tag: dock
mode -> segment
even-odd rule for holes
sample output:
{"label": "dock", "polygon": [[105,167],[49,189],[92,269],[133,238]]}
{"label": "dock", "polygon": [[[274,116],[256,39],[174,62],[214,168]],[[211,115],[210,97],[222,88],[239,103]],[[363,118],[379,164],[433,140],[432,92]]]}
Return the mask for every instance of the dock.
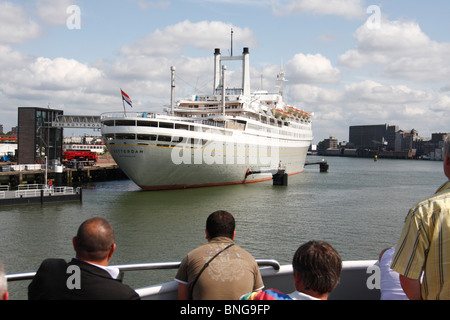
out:
{"label": "dock", "polygon": [[16,190],[10,190],[8,186],[0,186],[0,207],[21,205],[40,204],[62,202],[82,202],[82,189],[79,187],[75,188],[71,187],[57,187],[35,184],[19,185]]}
{"label": "dock", "polygon": [[8,186],[12,189],[24,184],[44,184],[49,181],[55,186],[78,186],[84,183],[104,181],[121,180],[128,178],[114,161],[103,161],[91,166],[79,166],[75,168],[62,167],[62,170],[51,169],[45,170],[44,166],[36,165],[23,165],[19,167],[15,166],[6,169],[3,165],[0,174],[0,186]]}
{"label": "dock", "polygon": [[312,165],[319,165],[320,169],[320,172],[328,172],[329,166],[328,162],[324,159],[321,159],[323,160],[312,162],[307,162],[306,161],[305,166]]}

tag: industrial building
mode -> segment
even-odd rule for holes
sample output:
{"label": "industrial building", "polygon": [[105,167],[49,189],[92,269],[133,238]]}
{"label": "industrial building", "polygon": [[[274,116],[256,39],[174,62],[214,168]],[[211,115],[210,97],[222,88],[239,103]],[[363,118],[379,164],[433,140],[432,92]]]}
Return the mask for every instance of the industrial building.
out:
{"label": "industrial building", "polygon": [[49,161],[56,159],[61,159],[62,155],[63,137],[63,129],[52,126],[52,122],[60,115],[63,115],[63,111],[46,108],[21,108],[18,108],[18,125],[19,129],[18,136],[18,143],[19,145],[17,157],[17,164],[24,164],[45,163],[45,158]]}

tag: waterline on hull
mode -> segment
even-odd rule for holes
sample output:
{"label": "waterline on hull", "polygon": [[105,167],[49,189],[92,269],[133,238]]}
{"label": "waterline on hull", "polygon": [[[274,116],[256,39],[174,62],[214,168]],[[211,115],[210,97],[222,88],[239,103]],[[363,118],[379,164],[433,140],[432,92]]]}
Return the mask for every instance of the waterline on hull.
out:
{"label": "waterline on hull", "polygon": [[[261,178],[257,179],[250,179],[252,180],[247,179],[240,181],[229,182],[215,183],[195,184],[179,185],[171,185],[151,186],[138,186],[142,189],[146,191],[172,190],[179,189],[197,188],[208,187],[222,186],[242,184],[249,184],[269,181],[273,179],[271,175],[270,177]],[[300,171],[298,172],[291,173],[287,175],[290,176],[300,174],[305,171]]]}

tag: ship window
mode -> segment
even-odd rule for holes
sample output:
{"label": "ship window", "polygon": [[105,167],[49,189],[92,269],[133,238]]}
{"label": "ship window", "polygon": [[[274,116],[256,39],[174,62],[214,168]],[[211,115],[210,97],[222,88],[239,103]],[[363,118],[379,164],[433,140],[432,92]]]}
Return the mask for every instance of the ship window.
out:
{"label": "ship window", "polygon": [[157,140],[157,136],[155,135],[147,135],[141,134],[136,137],[138,138],[136,139],[141,140],[156,141]]}
{"label": "ship window", "polygon": [[114,120],[106,120],[108,121],[104,121],[103,124],[105,126],[114,126]]}
{"label": "ship window", "polygon": [[116,126],[135,126],[135,124],[136,124],[134,120],[116,120],[115,123]]}
{"label": "ship window", "polygon": [[136,135],[134,134],[116,134],[116,139],[123,140],[134,140],[136,139]]}
{"label": "ship window", "polygon": [[183,141],[183,137],[173,137],[172,142],[177,143],[181,143]]}
{"label": "ship window", "polygon": [[165,142],[171,142],[171,136],[158,136],[158,141]]}
{"label": "ship window", "polygon": [[168,123],[160,122],[159,125],[160,128],[166,128],[173,129],[173,123]]}
{"label": "ship window", "polygon": [[137,124],[139,126],[156,127],[158,126],[158,123],[154,121],[139,121],[138,119]]}
{"label": "ship window", "polygon": [[175,129],[185,130],[189,130],[189,125],[181,124],[175,124]]}

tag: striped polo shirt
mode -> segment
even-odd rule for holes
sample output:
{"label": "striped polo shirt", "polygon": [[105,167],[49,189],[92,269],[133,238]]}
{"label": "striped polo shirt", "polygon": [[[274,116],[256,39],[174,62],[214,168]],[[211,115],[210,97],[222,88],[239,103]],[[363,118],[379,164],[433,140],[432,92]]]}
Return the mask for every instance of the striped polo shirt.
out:
{"label": "striped polo shirt", "polygon": [[450,181],[447,181],[434,195],[420,202],[409,211],[393,258],[391,268],[395,271],[408,278],[415,279],[419,279],[423,276],[421,287],[421,294],[423,299],[430,300],[446,300],[450,299]]}

